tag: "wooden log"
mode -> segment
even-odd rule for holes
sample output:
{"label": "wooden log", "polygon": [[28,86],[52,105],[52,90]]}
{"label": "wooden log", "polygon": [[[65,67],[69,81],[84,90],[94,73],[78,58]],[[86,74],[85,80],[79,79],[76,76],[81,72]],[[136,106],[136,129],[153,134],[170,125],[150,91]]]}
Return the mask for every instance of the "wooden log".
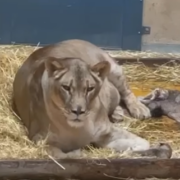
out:
{"label": "wooden log", "polygon": [[114,57],[114,58],[119,64],[123,65],[125,63],[135,63],[140,62],[147,66],[152,67],[156,65],[162,65],[166,63],[168,63],[167,65],[169,66],[173,65],[173,63],[169,63],[172,62],[172,61],[178,64],[180,64],[180,58],[171,58],[167,57],[169,58],[164,57],[158,58],[134,58],[128,57],[130,58],[121,57],[123,58],[119,57]]}
{"label": "wooden log", "polygon": [[169,178],[180,179],[180,159],[144,159],[138,158],[140,159],[115,159],[111,160],[103,159],[70,159],[58,160],[58,163],[66,169],[64,169],[51,160],[28,160],[0,161],[0,179],[34,179],[41,180],[52,179],[68,179],[91,180],[104,180],[126,178],[149,178],[153,177],[160,178]]}

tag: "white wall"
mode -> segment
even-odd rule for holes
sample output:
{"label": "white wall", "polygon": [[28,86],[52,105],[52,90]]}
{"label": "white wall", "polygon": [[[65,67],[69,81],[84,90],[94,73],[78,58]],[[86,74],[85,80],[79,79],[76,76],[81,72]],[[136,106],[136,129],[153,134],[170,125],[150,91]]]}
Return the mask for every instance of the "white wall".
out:
{"label": "white wall", "polygon": [[144,0],[143,19],[143,25],[146,26],[150,26],[151,28],[151,34],[149,35],[143,35],[142,42],[142,50],[152,50],[170,52],[180,52],[180,0]]}

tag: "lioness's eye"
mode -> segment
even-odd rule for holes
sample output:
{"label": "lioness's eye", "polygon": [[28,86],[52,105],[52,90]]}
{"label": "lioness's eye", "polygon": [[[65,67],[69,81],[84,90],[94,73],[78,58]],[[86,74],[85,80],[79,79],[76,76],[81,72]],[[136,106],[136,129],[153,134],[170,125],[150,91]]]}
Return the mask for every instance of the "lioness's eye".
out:
{"label": "lioness's eye", "polygon": [[70,87],[66,85],[62,85],[63,89],[67,91],[70,91]]}
{"label": "lioness's eye", "polygon": [[93,91],[94,89],[94,87],[88,87],[87,90],[87,92]]}

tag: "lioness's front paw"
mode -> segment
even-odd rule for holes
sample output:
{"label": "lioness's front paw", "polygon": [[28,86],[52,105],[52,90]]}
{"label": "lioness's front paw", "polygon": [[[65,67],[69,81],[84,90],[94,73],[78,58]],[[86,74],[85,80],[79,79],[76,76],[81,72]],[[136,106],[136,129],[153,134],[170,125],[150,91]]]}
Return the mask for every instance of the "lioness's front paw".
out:
{"label": "lioness's front paw", "polygon": [[122,108],[119,106],[117,106],[112,115],[112,120],[115,124],[116,123],[123,121],[124,112]]}
{"label": "lioness's front paw", "polygon": [[151,115],[150,111],[145,105],[138,101],[134,102],[129,105],[128,104],[128,108],[130,112],[132,117],[135,118],[139,119],[141,120],[146,119],[151,117]]}
{"label": "lioness's front paw", "polygon": [[78,157],[82,156],[82,151],[80,149],[72,151],[71,151],[67,153],[62,152],[59,148],[51,146],[50,145],[47,149],[47,153],[51,156],[56,159],[60,159],[73,158],[80,158]]}

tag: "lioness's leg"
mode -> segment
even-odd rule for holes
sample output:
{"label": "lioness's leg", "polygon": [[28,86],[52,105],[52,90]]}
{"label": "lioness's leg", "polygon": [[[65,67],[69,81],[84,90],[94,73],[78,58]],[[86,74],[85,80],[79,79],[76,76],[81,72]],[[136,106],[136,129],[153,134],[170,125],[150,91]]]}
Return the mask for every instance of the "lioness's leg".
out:
{"label": "lioness's leg", "polygon": [[[49,144],[46,148],[47,153],[54,158],[58,159],[73,158],[77,158],[82,156],[82,151],[80,149],[76,150],[66,153],[65,154],[62,150],[55,146],[50,145]],[[32,141],[36,143],[37,144],[38,142],[46,139],[46,136],[42,133],[37,133],[32,139]]]}
{"label": "lioness's leg", "polygon": [[124,129],[118,127],[112,126],[108,133],[107,133],[105,137],[103,133],[102,135],[99,142],[97,143],[102,147],[106,147],[114,149],[117,151],[125,151],[129,149],[136,150],[145,150],[149,149],[150,145],[148,141]]}
{"label": "lioness's leg", "polygon": [[[123,129],[122,129],[112,126],[112,127],[108,134],[107,131],[104,135],[103,133],[97,144],[98,146],[102,148],[110,148],[115,150],[116,151],[120,152],[128,150],[130,150],[135,153],[137,153],[141,155],[151,156],[162,157],[162,154],[165,154],[164,151],[164,149],[160,147],[152,148],[150,148],[150,145],[148,141],[138,136]],[[167,152],[166,155],[167,153],[167,158],[169,158],[169,154]],[[157,152],[158,150],[158,154]],[[169,149],[168,150],[169,152]]]}
{"label": "lioness's leg", "polygon": [[111,63],[111,72],[109,76],[109,79],[114,85],[118,90],[121,96],[121,98],[124,102],[129,110],[131,114],[134,118],[143,119],[151,117],[150,110],[136,98],[134,94],[131,90],[126,79],[126,77],[121,66],[120,66],[114,62],[115,63]]}
{"label": "lioness's leg", "polygon": [[131,116],[128,110],[124,105],[124,103],[120,103],[120,105],[116,107],[116,108],[110,118],[112,122],[119,122],[123,121],[124,117],[131,117]]}
{"label": "lioness's leg", "polygon": [[119,122],[123,121],[124,112],[121,106],[117,106],[110,118],[112,122],[116,123]]}
{"label": "lioness's leg", "polygon": [[62,152],[61,149],[58,148],[54,146],[49,146],[47,149],[47,153],[53,157],[54,158],[58,159],[73,158],[78,158],[82,156],[82,153],[80,149],[76,150],[66,153]]}

